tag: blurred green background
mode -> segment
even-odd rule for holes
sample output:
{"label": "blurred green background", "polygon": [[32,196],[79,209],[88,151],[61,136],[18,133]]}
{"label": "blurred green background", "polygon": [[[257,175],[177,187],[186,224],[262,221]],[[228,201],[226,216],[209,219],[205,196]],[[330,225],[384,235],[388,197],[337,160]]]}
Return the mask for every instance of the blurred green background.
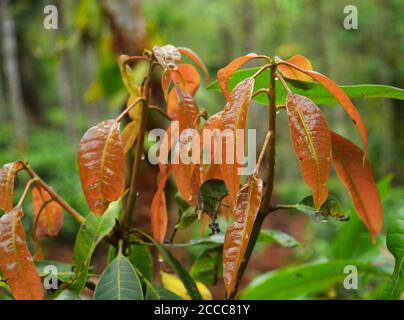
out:
{"label": "blurred green background", "polygon": [[[238,56],[251,52],[288,58],[295,54],[306,55],[312,62],[315,70],[325,74],[340,84],[373,83],[404,87],[404,40],[404,0],[355,0],[339,1],[299,0],[175,0],[83,0],[79,1],[1,0],[0,41],[0,165],[19,159],[28,160],[39,175],[83,215],[88,211],[81,189],[76,162],[76,148],[82,134],[92,125],[118,114],[127,99],[127,94],[120,77],[117,61],[119,54],[141,54],[143,48],[166,44],[189,47],[198,53],[206,64],[213,79],[216,71]],[[377,180],[383,180],[384,229],[391,217],[404,213],[404,172],[402,165],[404,150],[404,107],[402,102],[384,99],[366,100],[362,99],[355,102],[367,126],[370,144],[369,157]],[[298,261],[310,261],[334,255],[330,246],[342,224],[333,222],[322,224],[295,213],[275,213],[267,225],[288,232],[307,245],[297,250],[259,247],[248,275],[251,280],[257,273]],[[292,150],[285,114],[282,110],[279,114],[275,199],[281,203],[295,203],[311,192],[300,177],[298,162]],[[358,134],[342,108],[324,106],[330,127],[359,143]],[[210,92],[202,88],[197,96],[200,107],[205,108],[212,114],[224,108],[224,100],[218,92]],[[250,128],[258,129],[258,143],[262,142],[266,128],[266,107],[253,104],[249,116]],[[44,7],[50,3],[58,7],[58,30],[44,29]],[[345,5],[355,5],[358,10],[358,30],[346,30],[343,25]],[[348,195],[333,175],[330,181],[330,192],[342,199],[348,212],[353,208]],[[146,218],[155,181],[153,176],[144,180],[145,193],[139,209]],[[67,243],[72,244],[78,225],[68,218],[57,246]],[[389,263],[393,260],[385,249],[382,235],[379,240],[380,246],[372,247],[372,256]],[[156,76],[156,88],[153,98],[157,104],[163,103]],[[360,230],[368,243],[366,231],[361,226]],[[45,240],[51,249],[55,240]],[[151,123],[156,126],[161,124],[156,120]],[[148,171],[156,173],[151,165]],[[25,214],[30,215],[29,204]]]}

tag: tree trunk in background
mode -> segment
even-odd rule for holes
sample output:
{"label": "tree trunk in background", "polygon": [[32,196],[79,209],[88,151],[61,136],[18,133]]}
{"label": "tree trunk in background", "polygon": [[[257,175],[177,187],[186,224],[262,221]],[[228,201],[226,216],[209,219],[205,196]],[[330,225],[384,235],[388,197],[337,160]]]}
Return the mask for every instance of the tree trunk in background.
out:
{"label": "tree trunk in background", "polygon": [[242,53],[245,54],[252,52],[254,49],[254,0],[242,0],[241,10],[242,24],[243,37],[242,48]]}
{"label": "tree trunk in background", "polygon": [[129,55],[141,54],[146,45],[146,22],[142,13],[141,6],[141,0],[122,0],[118,1],[114,0],[102,0],[102,6],[105,14],[109,22],[110,27],[113,34],[114,44],[114,50],[119,53],[123,53]]}
{"label": "tree trunk in background", "polygon": [[18,149],[23,149],[26,144],[26,127],[27,121],[23,106],[18,61],[15,33],[15,27],[13,18],[10,13],[8,5],[9,5],[9,0],[0,0],[0,15],[1,19],[3,60],[5,73],[6,91],[8,94],[10,104],[11,114],[13,121],[16,139],[16,144]]}
{"label": "tree trunk in background", "polygon": [[[79,106],[79,100],[77,96],[77,92],[74,90],[73,83],[72,70],[73,70],[71,54],[71,48],[65,48],[61,53],[59,58],[58,75],[58,83],[59,99],[61,107],[64,109],[66,122],[66,131],[70,141],[74,144],[78,141]],[[70,35],[70,29],[66,22],[66,17],[68,14],[68,2],[60,1],[58,2],[59,14],[59,28],[64,37],[65,42]],[[73,79],[79,79],[78,77]]]}

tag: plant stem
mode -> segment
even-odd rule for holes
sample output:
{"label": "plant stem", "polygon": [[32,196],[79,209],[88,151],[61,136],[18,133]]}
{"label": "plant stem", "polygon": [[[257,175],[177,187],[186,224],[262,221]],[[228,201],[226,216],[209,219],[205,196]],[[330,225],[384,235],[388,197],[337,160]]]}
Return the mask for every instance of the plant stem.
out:
{"label": "plant stem", "polygon": [[24,189],[23,193],[18,202],[16,206],[17,207],[21,207],[25,199],[28,194],[29,189],[30,189],[32,184],[37,181],[37,178],[34,177],[29,180]]}
{"label": "plant stem", "polygon": [[71,207],[68,203],[64,201],[60,195],[58,194],[39,177],[32,169],[27,162],[23,162],[24,166],[24,169],[27,171],[31,178],[35,178],[36,180],[35,182],[41,187],[46,190],[51,197],[62,206],[64,210],[72,216],[77,222],[81,224],[84,223],[85,219],[81,214]]}
{"label": "plant stem", "polygon": [[123,228],[129,228],[131,224],[137,197],[138,197],[138,192],[140,173],[140,169],[142,158],[144,146],[144,139],[146,131],[147,125],[147,119],[150,99],[151,83],[152,73],[154,66],[154,60],[150,60],[149,69],[146,78],[144,86],[143,95],[144,93],[142,108],[139,132],[137,139],[137,143],[134,162],[132,170],[131,179],[131,183],[125,212],[123,213],[121,224]]}
{"label": "plant stem", "polygon": [[269,102],[269,133],[270,137],[269,139],[268,162],[268,172],[266,180],[266,185],[260,208],[253,226],[250,239],[247,246],[244,257],[239,269],[237,283],[233,291],[229,297],[230,299],[234,298],[237,293],[239,285],[249,261],[254,248],[265,217],[268,216],[273,189],[275,162],[275,142],[276,120],[276,107],[275,84],[275,72],[276,66],[272,65],[270,69],[270,87],[268,96]]}

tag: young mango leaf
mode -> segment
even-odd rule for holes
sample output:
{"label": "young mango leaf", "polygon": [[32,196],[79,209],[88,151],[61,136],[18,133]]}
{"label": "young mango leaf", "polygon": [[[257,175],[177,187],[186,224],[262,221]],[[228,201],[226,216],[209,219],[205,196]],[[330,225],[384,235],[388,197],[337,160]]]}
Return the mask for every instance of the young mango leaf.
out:
{"label": "young mango leaf", "polygon": [[[168,273],[161,271],[161,281],[164,287],[165,288],[170,291],[173,292],[185,300],[190,300],[191,298],[182,281],[177,277]],[[204,300],[212,300],[212,295],[209,290],[203,283],[197,281],[196,285],[198,289],[202,296],[203,301]]]}
{"label": "young mango leaf", "polygon": [[193,130],[186,130],[189,129],[193,129],[198,128],[200,122],[199,119],[199,110],[193,97],[188,93],[177,86],[175,87],[180,101],[179,105],[178,116],[179,130],[180,138],[175,150],[176,164],[173,164],[173,171],[178,190],[185,200],[192,205],[196,205],[196,200],[195,196],[198,186],[193,185],[195,164],[199,160],[196,154],[192,154],[190,161],[184,161],[184,157],[188,156],[191,150],[195,150],[194,145],[196,143]]}
{"label": "young mango leaf", "polygon": [[112,262],[104,271],[101,276],[94,293],[94,300],[143,300],[143,295],[142,286],[138,276],[134,268],[128,259],[119,252],[117,256]]}
{"label": "young mango leaf", "polygon": [[312,196],[308,196],[301,200],[295,207],[298,210],[312,217],[317,218],[323,221],[327,221],[330,217],[340,221],[345,221],[349,219],[349,217],[345,215],[345,212],[341,204],[338,199],[333,196],[329,194],[327,199],[320,208],[319,210],[314,209],[314,204]]}
{"label": "young mango leaf", "polygon": [[337,174],[351,195],[353,203],[357,213],[368,229],[374,243],[382,225],[382,207],[379,195],[368,160],[364,158],[364,153],[360,148],[348,140],[334,132],[331,132],[332,150],[334,162]]}
{"label": "young mango leaf", "polygon": [[341,284],[347,275],[343,269],[348,265],[353,265],[357,267],[359,275],[370,274],[378,276],[387,276],[382,270],[372,265],[352,260],[337,260],[333,261],[307,264],[279,269],[275,271],[266,273],[256,278],[245,288],[241,294],[240,299],[245,300],[262,300],[266,299],[275,300],[279,300],[298,299],[312,294],[321,292],[334,285]]}
{"label": "young mango leaf", "polygon": [[[200,83],[200,76],[196,69],[192,65],[188,64],[179,64],[177,72],[181,73],[181,77],[184,83],[180,88],[185,91],[192,96],[194,96],[199,87]],[[167,108],[167,112],[170,117],[174,120],[178,119],[178,115],[180,100],[178,94],[174,88],[170,92],[168,96]]]}
{"label": "young mango leaf", "polygon": [[[349,98],[389,98],[393,99],[404,100],[404,89],[386,85],[372,84],[362,84],[358,85],[341,85],[340,87]],[[340,101],[318,82],[308,82],[289,79],[285,79],[292,92],[305,96],[318,105],[327,105],[331,106],[338,105]],[[235,72],[228,82],[228,86],[231,91],[234,88],[243,80],[255,74],[260,68],[250,68]],[[269,70],[266,70],[256,77],[254,90],[268,88]],[[279,85],[276,88],[276,106],[285,106],[285,102],[287,93],[283,86]],[[266,94],[259,94],[254,97],[255,102],[268,106],[268,99]],[[217,81],[213,81],[207,88],[213,90],[220,91],[220,87]]]}
{"label": "young mango leaf", "polygon": [[37,237],[52,237],[58,235],[58,234],[62,227],[64,218],[63,213],[63,209],[60,204],[53,200],[46,190],[38,186],[32,189],[32,198],[34,218],[34,223],[35,233]]}
{"label": "young mango leaf", "polygon": [[94,214],[102,215],[108,207],[109,203],[116,200],[122,195],[125,185],[125,174],[124,170],[125,164],[123,148],[119,132],[119,124],[114,120],[107,120],[89,129],[84,135],[80,142],[78,150],[78,165],[81,182],[84,194],[88,204]]}
{"label": "young mango leaf", "polygon": [[149,281],[153,281],[153,260],[148,246],[144,245],[136,245],[138,244],[129,246],[129,259],[133,266],[135,266],[143,276],[145,278]]}
{"label": "young mango leaf", "polygon": [[112,231],[118,217],[119,207],[118,201],[112,203],[104,215],[100,216],[90,213],[86,216],[86,220],[81,226],[77,235],[74,247],[73,264],[73,269],[75,273],[75,277],[59,290],[55,293],[55,299],[65,300],[63,299],[74,300],[79,296],[86,283],[92,255],[95,249],[105,236],[107,236]]}
{"label": "young mango leaf", "polygon": [[[306,81],[313,81],[311,77],[302,72],[290,67],[287,65],[282,65],[282,64],[278,66],[278,70],[281,72],[284,77],[295,80]],[[285,61],[287,62],[294,65],[307,70],[312,70],[313,68],[310,60],[305,57],[301,55],[294,55],[294,56],[287,60]]]}
{"label": "young mango leaf", "polygon": [[[220,167],[222,177],[226,184],[228,191],[233,203],[235,203],[237,193],[239,189],[240,181],[240,175],[238,174],[238,170],[241,166],[237,160],[237,150],[244,146],[244,141],[239,141],[238,130],[245,130],[248,110],[251,100],[254,84],[254,78],[247,78],[240,83],[232,92],[224,110],[222,118],[223,122],[223,130],[228,133],[232,133],[227,138],[227,134],[223,134],[226,138],[223,139],[229,140],[222,144],[225,149],[226,145],[232,147],[233,155],[233,159],[225,159]],[[223,149],[222,156],[227,155],[227,152]]]}
{"label": "young mango leaf", "polygon": [[190,298],[194,300],[201,300],[202,297],[195,282],[186,270],[182,266],[174,256],[163,246],[161,244],[145,233],[141,233],[150,240],[159,251],[161,255],[164,259],[172,268],[176,273],[183,284]]}
{"label": "young mango leaf", "polygon": [[368,145],[368,141],[367,137],[366,128],[359,113],[348,96],[345,93],[337,84],[327,77],[317,72],[309,70],[305,70],[305,73],[311,77],[316,80],[326,88],[338,101],[344,108],[354,123],[357,127],[361,136],[364,147],[364,154],[367,155]]}
{"label": "young mango leaf", "polygon": [[217,283],[217,280],[221,277],[223,272],[222,263],[223,256],[222,255],[222,251],[220,247],[214,248],[209,248],[203,251],[196,259],[191,269],[191,274],[194,279],[207,285],[213,285]]}
{"label": "young mango leaf", "polygon": [[202,211],[210,215],[216,214],[224,198],[228,195],[228,191],[225,182],[222,180],[216,179],[212,179],[206,181],[201,185],[199,193],[199,206]]}
{"label": "young mango leaf", "polygon": [[381,299],[386,300],[400,300],[401,295],[404,290],[404,217],[394,218],[390,224],[388,230],[386,238],[387,247],[393,255],[395,259],[395,268],[390,280],[386,286],[381,296]]}
{"label": "young mango leaf", "polygon": [[5,278],[15,299],[20,300],[43,300],[43,287],[38,273],[35,267],[32,256],[27,245],[25,232],[21,220],[23,216],[23,212],[21,207],[16,207],[9,212],[3,215],[0,219],[0,269],[4,278]]}
{"label": "young mango leaf", "polygon": [[236,285],[239,267],[244,257],[245,251],[247,247],[253,226],[260,206],[262,194],[262,180],[254,175],[249,178],[247,183],[241,188],[237,195],[234,211],[235,220],[228,228],[225,235],[223,250],[223,275],[225,286],[228,296],[230,295]]}
{"label": "young mango leaf", "polygon": [[287,97],[287,102],[286,104],[290,131],[294,148],[300,162],[301,172],[305,181],[312,190],[315,207],[318,210],[327,198],[328,193],[328,189],[326,185],[330,173],[331,151],[331,142],[330,133],[326,119],[319,108],[310,99],[290,92]]}
{"label": "young mango leaf", "polygon": [[0,209],[2,209],[6,212],[12,211],[13,205],[14,181],[14,179],[19,170],[23,169],[23,165],[21,161],[16,161],[16,162],[5,164],[0,170]]}
{"label": "young mango leaf", "polygon": [[301,243],[291,236],[290,235],[278,230],[270,229],[262,229],[259,234],[258,241],[257,239],[258,242],[271,243],[277,244],[283,247],[288,248],[294,248],[302,245]]}
{"label": "young mango leaf", "polygon": [[167,210],[166,201],[164,190],[167,180],[171,172],[172,167],[170,166],[164,170],[159,172],[157,179],[158,188],[156,192],[153,197],[151,205],[151,222],[153,237],[158,241],[163,242],[165,238],[167,232],[168,218]]}
{"label": "young mango leaf", "polygon": [[177,47],[178,51],[182,54],[186,56],[192,60],[197,66],[201,68],[204,73],[206,77],[206,84],[210,82],[210,77],[207,69],[205,65],[202,60],[197,53],[192,50],[188,48],[182,47]]}
{"label": "young mango leaf", "polygon": [[222,91],[222,92],[226,99],[228,102],[230,98],[228,88],[228,80],[236,70],[238,70],[241,66],[254,59],[258,58],[258,57],[255,53],[251,53],[244,56],[237,58],[228,64],[226,67],[219,69],[217,73],[218,83]]}

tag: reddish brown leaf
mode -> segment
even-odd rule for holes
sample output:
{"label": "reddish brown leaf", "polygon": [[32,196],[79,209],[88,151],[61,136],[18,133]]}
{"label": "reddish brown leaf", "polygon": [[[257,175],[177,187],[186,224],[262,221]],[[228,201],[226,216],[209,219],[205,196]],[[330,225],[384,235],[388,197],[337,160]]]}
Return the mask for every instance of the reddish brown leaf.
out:
{"label": "reddish brown leaf", "polygon": [[[178,66],[178,70],[171,71],[174,81],[181,89],[186,92],[192,96],[194,96],[199,87],[200,83],[200,76],[196,69],[192,65],[188,64],[181,64]],[[178,112],[180,100],[176,89],[171,90],[168,97],[167,110],[168,115],[173,119],[178,119]]]}
{"label": "reddish brown leaf", "polygon": [[382,225],[382,207],[377,187],[375,183],[371,168],[361,149],[350,141],[334,132],[331,132],[332,149],[333,159],[337,174],[346,187],[350,194],[357,213],[368,229],[374,243]]}
{"label": "reddish brown leaf", "polygon": [[[364,155],[366,155],[368,148],[368,141],[367,137],[366,128],[359,113],[348,96],[346,94],[337,84],[327,77],[315,71],[303,69],[298,66],[294,66],[293,64],[289,64],[290,67],[296,67],[297,70],[302,72],[308,75],[312,78],[317,81],[325,87],[338,101],[344,108],[350,117],[357,127],[361,136],[362,141],[364,146]],[[285,65],[288,65],[287,61]]]}
{"label": "reddish brown leaf", "polygon": [[[288,66],[286,65],[282,65],[282,64],[278,66],[279,71],[281,72],[284,77],[295,80],[306,81],[312,81],[312,78],[304,73]],[[287,60],[285,61],[287,62],[294,65],[307,70],[312,70],[313,68],[310,60],[305,57],[301,55],[294,55],[294,56]]]}
{"label": "reddish brown leaf", "polygon": [[92,211],[98,215],[103,214],[108,207],[109,203],[118,199],[122,194],[124,190],[125,175],[124,174],[124,155],[123,148],[119,132],[119,124],[114,120],[107,120],[89,129],[84,135],[80,142],[78,150],[78,162],[79,172],[83,190],[88,204]]}
{"label": "reddish brown leaf", "polygon": [[35,233],[37,237],[52,237],[57,235],[61,229],[63,225],[63,209],[58,202],[52,200],[52,198],[47,191],[40,187],[36,187],[32,189],[32,197],[34,216],[34,225]]}
{"label": "reddish brown leaf", "polygon": [[217,73],[218,82],[223,93],[226,99],[226,101],[229,101],[230,97],[228,90],[228,80],[235,71],[248,62],[259,57],[255,53],[251,53],[244,56],[237,58],[230,63],[225,67],[220,69]]}
{"label": "reddish brown leaf", "polygon": [[17,172],[23,168],[22,162],[18,161],[17,162],[9,163],[3,166],[0,170],[0,208],[6,212],[10,211],[13,207],[14,178]]}
{"label": "reddish brown leaf", "polygon": [[328,190],[326,184],[329,177],[331,156],[331,143],[330,132],[325,118],[320,109],[309,99],[303,96],[297,94],[289,93],[287,97],[287,102],[286,104],[290,131],[295,151],[300,161],[300,166],[303,177],[312,190],[315,207],[318,211],[327,198],[328,194]]}
{"label": "reddish brown leaf", "polygon": [[206,83],[208,84],[210,81],[210,79],[208,71],[205,65],[200,57],[192,50],[188,48],[180,47],[177,48],[181,54],[185,55],[191,59],[194,63],[202,69],[206,77]]}
{"label": "reddish brown leaf", "polygon": [[[240,183],[240,175],[238,174],[238,170],[241,166],[237,161],[237,149],[244,146],[239,140],[237,136],[237,130],[245,130],[248,110],[251,101],[254,84],[254,78],[246,78],[234,88],[228,101],[225,107],[222,118],[223,122],[224,137],[231,133],[230,139],[223,137],[222,147],[226,148],[226,143],[229,147],[233,141],[233,159],[228,159],[226,150],[222,150],[223,163],[220,167],[221,173],[233,202],[234,204]],[[229,163],[233,160],[234,163]]]}
{"label": "reddish brown leaf", "polygon": [[172,166],[167,166],[169,167],[164,168],[164,171],[160,171],[158,175],[157,182],[158,188],[152,200],[151,207],[151,222],[153,237],[156,241],[163,242],[165,238],[167,230],[168,218],[167,212],[166,201],[164,190],[166,183],[171,171]]}
{"label": "reddish brown leaf", "polygon": [[32,256],[27,246],[26,237],[21,220],[23,213],[21,207],[17,207],[2,216],[0,220],[0,268],[4,277],[8,282],[12,293],[15,299],[20,300],[43,300],[43,287],[39,276],[34,264]]}
{"label": "reddish brown leaf", "polygon": [[223,275],[225,287],[229,297],[235,286],[237,281],[237,275],[247,247],[255,220],[260,206],[262,194],[262,180],[254,175],[249,178],[247,183],[241,188],[237,195],[236,204],[234,210],[234,216],[235,220],[228,228],[225,235],[223,253]]}

